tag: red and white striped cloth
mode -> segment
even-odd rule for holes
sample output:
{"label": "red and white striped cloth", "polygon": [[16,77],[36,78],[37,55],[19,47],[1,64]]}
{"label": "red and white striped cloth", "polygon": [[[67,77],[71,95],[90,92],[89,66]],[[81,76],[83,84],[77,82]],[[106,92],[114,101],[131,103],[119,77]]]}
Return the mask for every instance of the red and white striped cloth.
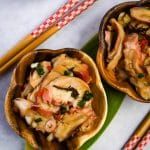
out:
{"label": "red and white striped cloth", "polygon": [[124,150],[133,150],[138,142],[139,142],[140,139],[141,138],[135,135],[134,136],[129,139],[129,140],[125,145],[123,149]]}
{"label": "red and white striped cloth", "polygon": [[142,140],[141,140],[136,148],[136,150],[144,150],[144,148],[150,141],[150,130],[146,133],[147,134],[143,136]]}
{"label": "red and white striped cloth", "polygon": [[70,13],[70,14],[65,17],[60,21],[59,21],[57,25],[59,29],[60,29],[67,24],[72,20],[79,15],[91,5],[97,0],[87,0],[85,1],[78,7]]}
{"label": "red and white striped cloth", "polygon": [[42,33],[55,22],[61,18],[65,13],[76,5],[79,1],[80,0],[69,0],[69,1],[65,3],[65,5],[59,8],[57,12],[56,10],[56,13],[55,13],[47,19],[38,27],[34,30],[33,31],[31,34],[33,37],[37,37],[38,36]]}

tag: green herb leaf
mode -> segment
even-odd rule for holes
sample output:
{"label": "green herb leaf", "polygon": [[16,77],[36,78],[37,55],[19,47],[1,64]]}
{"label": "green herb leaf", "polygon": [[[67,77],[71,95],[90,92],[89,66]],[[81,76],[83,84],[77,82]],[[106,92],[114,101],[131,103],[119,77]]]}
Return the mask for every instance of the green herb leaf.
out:
{"label": "green herb leaf", "polygon": [[61,114],[63,114],[67,112],[68,110],[66,106],[65,105],[61,105],[60,110]]}
{"label": "green herb leaf", "polygon": [[74,76],[73,71],[74,67],[71,68],[64,71],[64,75],[69,76]]}
{"label": "green herb leaf", "polygon": [[85,91],[85,92],[81,101],[79,101],[77,105],[82,108],[83,108],[87,101],[89,101],[93,96],[93,94],[88,91]]}
{"label": "green herb leaf", "polygon": [[71,96],[75,98],[76,99],[77,98],[79,94],[77,90],[74,88],[70,86],[71,87],[66,88],[60,87],[56,85],[54,85],[54,87],[60,89],[60,90],[71,91]]}
{"label": "green herb leaf", "polygon": [[143,78],[145,75],[142,73],[140,73],[136,76],[139,78]]}
{"label": "green herb leaf", "polygon": [[88,91],[85,91],[83,98],[86,102],[87,101],[90,100],[93,96],[93,94]]}
{"label": "green herb leaf", "polygon": [[34,120],[36,123],[41,122],[43,120],[40,118],[38,118]]}
{"label": "green herb leaf", "polygon": [[80,101],[79,101],[77,105],[81,108],[83,108],[86,102],[87,101],[82,100]]}
{"label": "green herb leaf", "polygon": [[64,73],[64,75],[69,76],[73,76],[73,72],[69,70],[65,70]]}
{"label": "green herb leaf", "polygon": [[43,67],[42,68],[41,64],[38,64],[37,68],[36,69],[37,72],[39,76],[41,76],[45,73]]}
{"label": "green herb leaf", "polygon": [[71,96],[76,99],[77,98],[79,94],[77,90],[74,88],[70,87],[71,92],[72,90]]}

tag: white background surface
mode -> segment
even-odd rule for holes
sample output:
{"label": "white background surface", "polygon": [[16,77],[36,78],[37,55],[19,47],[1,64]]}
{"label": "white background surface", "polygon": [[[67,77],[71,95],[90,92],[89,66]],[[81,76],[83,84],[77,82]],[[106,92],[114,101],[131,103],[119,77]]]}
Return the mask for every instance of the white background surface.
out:
{"label": "white background surface", "polygon": [[[59,6],[63,4],[66,0],[0,0],[0,56],[6,53],[9,48],[10,48],[19,40],[34,29],[42,21],[55,11]],[[105,12],[113,6],[127,0],[99,0],[85,12],[56,34],[41,45],[37,48],[45,48],[56,49],[65,47],[69,47],[80,48],[94,35],[98,32],[99,24]],[[115,117],[109,126],[101,137],[91,148],[93,150],[119,150],[131,135],[142,119],[150,109],[150,104],[144,104],[133,101],[128,97],[126,97],[120,109]],[[24,149],[23,140],[12,131],[9,127],[5,120],[3,106],[5,94],[9,83],[11,72],[11,71],[2,76],[0,76],[0,150],[20,150]],[[150,149],[148,145],[146,149]]]}

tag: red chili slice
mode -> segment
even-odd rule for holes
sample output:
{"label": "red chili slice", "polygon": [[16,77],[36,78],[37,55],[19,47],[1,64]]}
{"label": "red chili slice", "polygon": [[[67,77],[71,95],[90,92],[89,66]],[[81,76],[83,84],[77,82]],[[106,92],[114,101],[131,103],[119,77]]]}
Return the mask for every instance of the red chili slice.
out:
{"label": "red chili slice", "polygon": [[75,71],[75,76],[79,77],[80,78],[86,82],[86,83],[90,83],[91,79],[89,72],[89,70],[88,65],[84,64],[82,64],[82,69],[78,71]]}
{"label": "red chili slice", "polygon": [[44,103],[49,103],[50,104],[52,100],[52,96],[50,92],[51,91],[46,88],[43,88],[42,97]]}
{"label": "red chili slice", "polygon": [[61,100],[54,100],[53,98],[52,103],[53,105],[58,106],[62,105],[62,104]]}
{"label": "red chili slice", "polygon": [[57,120],[61,120],[62,116],[61,114],[54,114],[54,118]]}
{"label": "red chili slice", "polygon": [[144,39],[140,40],[140,42],[139,42],[142,50],[146,47],[148,46],[148,40],[146,38],[142,38]]}
{"label": "red chili slice", "polygon": [[36,103],[39,104],[41,102],[42,92],[43,94],[43,89],[39,89],[35,94]]}
{"label": "red chili slice", "polygon": [[49,103],[50,104],[52,99],[51,95],[50,90],[49,90],[46,88],[42,88],[37,92],[35,93],[36,101],[37,104],[39,104],[41,100],[45,103]]}
{"label": "red chili slice", "polygon": [[47,67],[48,71],[51,71],[52,67],[50,65],[48,66]]}

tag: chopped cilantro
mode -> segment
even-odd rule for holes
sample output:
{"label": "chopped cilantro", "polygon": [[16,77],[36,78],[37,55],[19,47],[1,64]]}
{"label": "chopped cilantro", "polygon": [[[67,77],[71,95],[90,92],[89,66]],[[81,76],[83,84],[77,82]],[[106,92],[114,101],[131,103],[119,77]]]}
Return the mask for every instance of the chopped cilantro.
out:
{"label": "chopped cilantro", "polygon": [[136,76],[139,78],[143,78],[145,75],[142,73],[140,73]]}
{"label": "chopped cilantro", "polygon": [[79,101],[77,105],[81,108],[83,108],[86,102],[85,100],[80,100],[82,101]]}
{"label": "chopped cilantro", "polygon": [[38,118],[34,120],[36,123],[37,121],[37,123],[42,121],[42,119],[40,118]]}
{"label": "chopped cilantro", "polygon": [[64,71],[64,75],[69,76],[74,76],[73,71],[74,68],[69,68],[71,69],[68,69]]}
{"label": "chopped cilantro", "polygon": [[73,98],[77,98],[79,94],[77,90],[74,88],[70,86],[66,88],[60,87],[56,85],[53,86],[58,89],[67,91],[71,91],[71,95]]}
{"label": "chopped cilantro", "polygon": [[39,76],[41,76],[45,73],[43,68],[41,64],[38,64],[38,67],[37,65],[36,70]]}
{"label": "chopped cilantro", "polygon": [[73,73],[69,70],[65,70],[64,73],[64,75],[69,76],[73,76]]}
{"label": "chopped cilantro", "polygon": [[79,101],[77,105],[82,108],[83,108],[87,101],[89,101],[93,96],[93,94],[88,91],[85,91],[85,92],[81,101]]}
{"label": "chopped cilantro", "polygon": [[91,99],[93,96],[93,94],[88,91],[85,91],[83,98],[83,99],[87,101]]}
{"label": "chopped cilantro", "polygon": [[76,99],[78,97],[79,93],[78,92],[75,88],[71,87],[70,88],[71,92],[72,90],[71,96]]}
{"label": "chopped cilantro", "polygon": [[67,108],[65,105],[61,105],[60,110],[61,114],[62,114],[66,113],[68,109]]}

